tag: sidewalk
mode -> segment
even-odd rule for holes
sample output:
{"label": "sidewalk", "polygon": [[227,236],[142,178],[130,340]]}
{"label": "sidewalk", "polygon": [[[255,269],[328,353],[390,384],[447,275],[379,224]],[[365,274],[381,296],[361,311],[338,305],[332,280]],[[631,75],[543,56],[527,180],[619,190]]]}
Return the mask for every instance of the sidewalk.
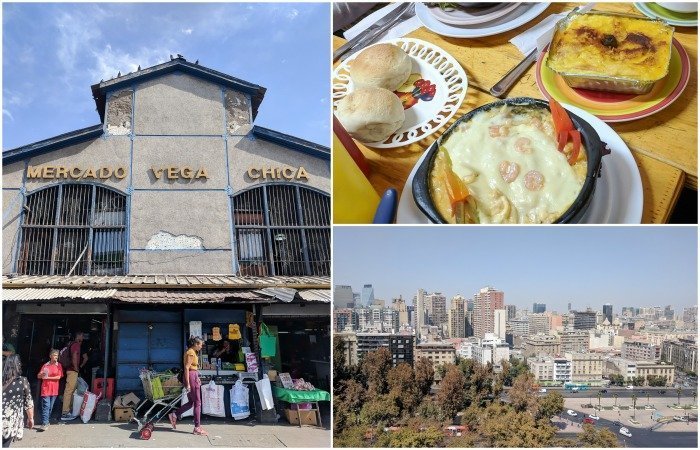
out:
{"label": "sidewalk", "polygon": [[141,447],[145,448],[210,447],[238,447],[259,448],[303,447],[330,447],[331,433],[329,428],[291,426],[282,419],[278,424],[262,424],[250,425],[246,422],[234,423],[202,417],[202,426],[208,431],[209,437],[192,435],[193,424],[191,419],[179,422],[177,430],[173,430],[167,422],[157,424],[150,440],[141,440],[135,423],[105,423],[91,422],[84,424],[78,420],[68,423],[51,424],[45,432],[25,429],[24,438],[20,441],[13,443],[13,447],[28,447],[41,448],[52,447],[75,448],[96,447]]}

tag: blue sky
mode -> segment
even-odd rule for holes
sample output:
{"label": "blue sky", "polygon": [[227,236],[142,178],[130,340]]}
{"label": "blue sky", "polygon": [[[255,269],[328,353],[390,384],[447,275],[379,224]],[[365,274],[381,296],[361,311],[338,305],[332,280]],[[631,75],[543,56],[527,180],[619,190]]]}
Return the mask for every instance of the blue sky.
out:
{"label": "blue sky", "polygon": [[169,55],[180,53],[189,61],[199,60],[202,65],[265,87],[267,91],[255,124],[329,146],[329,34],[330,6],[326,4],[292,3],[195,4],[133,3],[33,4],[3,3],[3,149],[9,149],[99,123],[90,89],[92,84],[115,76],[119,70],[122,74],[169,60]]}
{"label": "blue sky", "polygon": [[459,293],[469,297],[485,286],[490,285],[504,291],[506,303],[531,308],[534,301],[547,303],[547,310],[566,311],[567,303],[571,301],[573,309],[591,307],[601,310],[604,303],[613,303],[615,313],[619,313],[622,306],[664,306],[670,304],[680,308],[697,304],[697,227],[560,227],[334,227],[333,260],[334,284],[350,284],[355,292],[360,292],[364,283],[373,283],[376,297],[389,301],[400,294],[410,301],[419,287],[431,292],[441,292],[449,298]]}

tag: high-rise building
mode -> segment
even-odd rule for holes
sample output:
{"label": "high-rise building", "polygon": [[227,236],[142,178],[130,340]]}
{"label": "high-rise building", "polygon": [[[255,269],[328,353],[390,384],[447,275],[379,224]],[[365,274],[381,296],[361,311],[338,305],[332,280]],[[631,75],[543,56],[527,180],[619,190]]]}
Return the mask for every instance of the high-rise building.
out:
{"label": "high-rise building", "polygon": [[662,345],[662,351],[661,355],[663,361],[671,363],[677,368],[687,372],[698,372],[697,342],[691,339],[679,339],[675,340],[664,341]]}
{"label": "high-rise building", "polygon": [[373,304],[374,300],[374,290],[372,284],[364,284],[361,295],[361,302],[362,306],[368,307]]}
{"label": "high-rise building", "polygon": [[467,311],[465,315],[465,337],[470,337],[474,336],[473,319],[474,315],[474,311],[472,310],[467,310]]}
{"label": "high-rise building", "polygon": [[697,322],[697,313],[698,307],[696,306],[691,306],[693,307],[684,308],[683,311],[683,322],[688,323],[693,323]]}
{"label": "high-rise building", "polygon": [[517,310],[516,305],[506,305],[507,316],[506,319],[508,321],[515,319]]}
{"label": "high-rise building", "polygon": [[446,328],[447,324],[447,320],[446,297],[440,293],[433,293],[426,296],[425,297],[427,320],[430,325],[437,326],[439,329]]}
{"label": "high-rise building", "polygon": [[608,321],[609,325],[613,323],[613,305],[609,303],[607,303],[603,305],[603,314]]}
{"label": "high-rise building", "polygon": [[333,295],[333,308],[354,308],[354,300],[353,296],[352,287],[347,285],[335,285]]}
{"label": "high-rise building", "polygon": [[629,360],[638,361],[640,360],[645,361],[658,361],[661,356],[661,347],[650,342],[634,340],[626,340],[623,343],[621,349],[621,357]]}
{"label": "high-rise building", "polygon": [[333,310],[334,326],[334,332],[349,332],[357,330],[358,324],[358,318],[357,314],[353,309],[347,308],[339,308]]}
{"label": "high-rise building", "polygon": [[533,305],[532,312],[536,314],[539,313],[544,313],[546,310],[546,304],[542,303],[533,303]]}
{"label": "high-rise building", "polygon": [[465,308],[464,304],[465,300],[464,297],[458,295],[452,298],[451,304],[448,313],[448,334],[450,338],[462,338],[466,337],[465,332]]}
{"label": "high-rise building", "polygon": [[421,330],[422,326],[426,324],[425,319],[425,296],[426,292],[422,289],[419,289],[417,293],[415,301],[416,309],[416,321],[415,325],[416,335],[416,342],[420,342],[421,338]]}
{"label": "high-rise building", "polygon": [[590,331],[576,330],[566,330],[559,333],[559,335],[561,346],[561,352],[564,353],[568,352],[573,353],[575,352],[580,353],[588,352],[590,345]]}
{"label": "high-rise building", "polygon": [[567,312],[570,312],[571,310],[571,304],[572,306],[571,302],[568,303]]}
{"label": "high-rise building", "polygon": [[548,334],[550,330],[549,321],[549,317],[544,313],[533,313],[528,316],[529,326],[529,334],[533,335],[538,334]]}
{"label": "high-rise building", "polygon": [[505,309],[494,309],[494,329],[493,333],[498,339],[504,340],[506,333],[506,321],[507,313]]}
{"label": "high-rise building", "polygon": [[673,310],[671,305],[667,305],[664,310],[664,318],[667,320],[673,320],[675,315],[674,310]]}
{"label": "high-rise building", "polygon": [[579,330],[587,330],[592,329],[596,327],[596,311],[573,311],[574,319],[574,329]]}
{"label": "high-rise building", "polygon": [[486,287],[481,289],[478,293],[474,295],[474,335],[480,339],[483,339],[487,333],[494,333],[494,310],[504,308],[504,293],[491,287]]}
{"label": "high-rise building", "polygon": [[410,325],[409,311],[408,307],[405,301],[400,297],[396,299],[396,298],[392,300],[392,305],[393,309],[397,311],[398,315],[399,326]]}
{"label": "high-rise building", "polygon": [[361,360],[366,353],[384,347],[388,348],[391,354],[393,364],[396,365],[403,362],[413,365],[413,359],[414,337],[410,335],[400,335],[388,333],[357,333],[357,348],[358,360]]}
{"label": "high-rise building", "polygon": [[508,322],[511,328],[512,334],[515,336],[522,336],[526,337],[526,336],[530,335],[529,319],[513,319]]}

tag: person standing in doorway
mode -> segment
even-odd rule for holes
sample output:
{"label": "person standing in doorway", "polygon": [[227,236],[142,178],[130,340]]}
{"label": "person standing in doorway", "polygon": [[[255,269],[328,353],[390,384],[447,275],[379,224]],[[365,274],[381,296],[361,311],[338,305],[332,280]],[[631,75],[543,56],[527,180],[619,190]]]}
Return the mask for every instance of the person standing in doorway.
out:
{"label": "person standing in doorway", "polygon": [[41,385],[42,419],[42,430],[49,426],[49,421],[52,410],[59,391],[59,382],[63,375],[63,369],[61,365],[58,361],[59,353],[58,349],[51,349],[49,355],[49,361],[42,366],[38,374],[38,378],[42,380]]}
{"label": "person standing in doorway", "polygon": [[59,361],[63,367],[63,369],[66,374],[66,381],[63,396],[62,413],[61,420],[66,421],[74,420],[77,416],[72,414],[72,407],[73,395],[76,389],[81,362],[81,344],[83,340],[83,333],[79,331],[75,333],[75,337],[73,341],[68,344],[59,354]]}
{"label": "person standing in doorway", "polygon": [[188,348],[184,356],[184,363],[182,379],[184,387],[188,392],[188,402],[175,411],[170,413],[168,417],[174,430],[176,428],[176,424],[183,413],[194,407],[194,423],[195,427],[192,434],[205,436],[209,434],[201,427],[201,399],[200,390],[201,384],[198,371],[198,354],[201,350],[203,345],[203,340],[199,337],[191,337],[188,341]]}
{"label": "person standing in doorway", "polygon": [[27,419],[26,424],[29,429],[34,428],[34,406],[30,387],[27,378],[21,375],[21,363],[18,355],[9,355],[3,363],[2,374],[2,447],[9,447],[13,441],[22,440],[24,429],[24,415],[26,411]]}

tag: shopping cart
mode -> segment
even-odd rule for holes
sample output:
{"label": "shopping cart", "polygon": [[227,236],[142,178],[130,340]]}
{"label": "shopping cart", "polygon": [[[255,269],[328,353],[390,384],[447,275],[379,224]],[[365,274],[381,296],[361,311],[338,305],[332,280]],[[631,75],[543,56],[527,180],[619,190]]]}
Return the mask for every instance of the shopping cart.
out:
{"label": "shopping cart", "polygon": [[133,419],[137,424],[141,439],[149,440],[156,424],[171,411],[180,405],[183,395],[187,395],[183,392],[183,387],[177,378],[177,374],[170,372],[158,373],[154,371],[146,369],[142,369],[140,375],[146,399],[139,404],[135,410]]}

